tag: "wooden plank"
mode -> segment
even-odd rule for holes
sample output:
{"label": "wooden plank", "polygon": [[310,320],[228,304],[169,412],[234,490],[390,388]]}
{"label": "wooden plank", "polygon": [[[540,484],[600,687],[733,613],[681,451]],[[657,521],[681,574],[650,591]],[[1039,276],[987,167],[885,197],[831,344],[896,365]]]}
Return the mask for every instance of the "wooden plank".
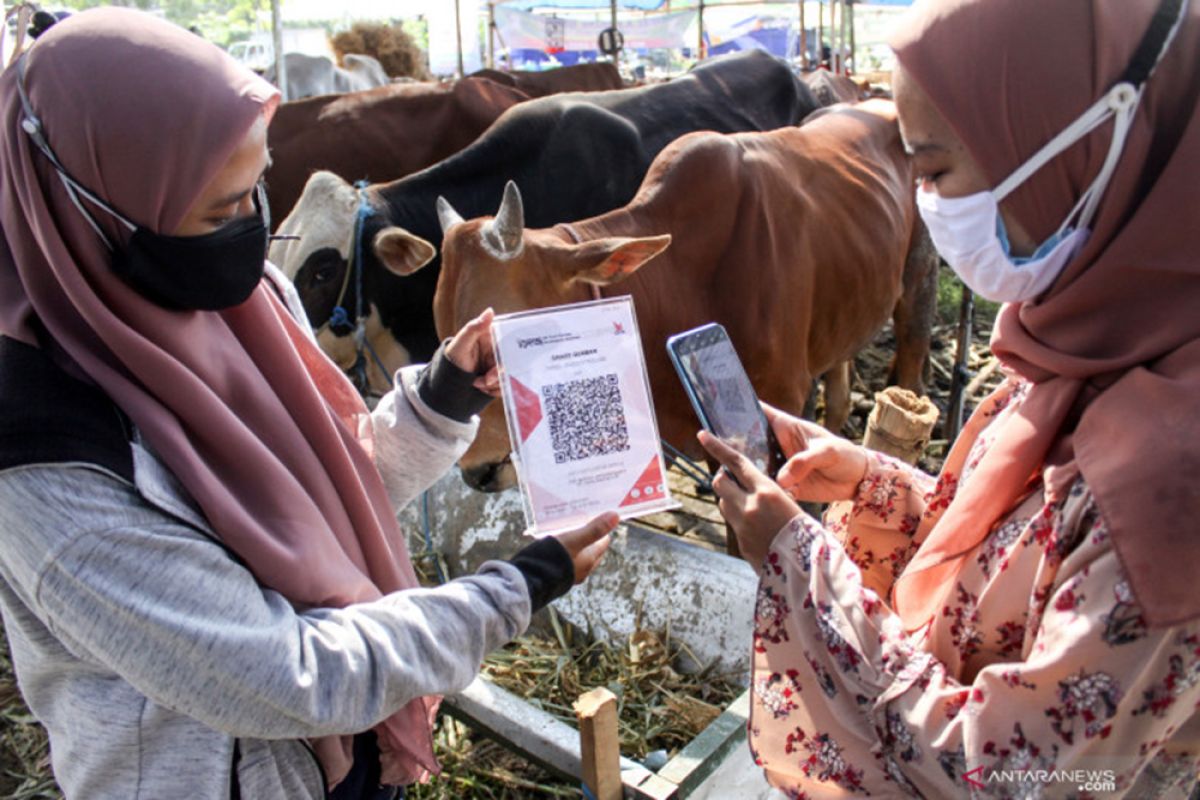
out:
{"label": "wooden plank", "polygon": [[[446,697],[442,707],[448,714],[490,737],[525,758],[563,777],[579,780],[583,775],[579,731],[483,677],[477,677],[467,688],[458,694]],[[654,774],[638,763],[622,756],[620,760],[621,777],[627,786],[635,787]]]}
{"label": "wooden plank", "polygon": [[749,689],[731,703],[729,707],[658,772],[657,777],[679,786],[679,797],[685,797],[693,790],[719,766],[734,747],[744,744],[746,728],[750,709],[750,693]]}
{"label": "wooden plank", "polygon": [[622,800],[622,785],[620,771],[620,746],[618,732],[616,696],[607,688],[599,687],[580,696],[574,707],[579,726],[581,746],[583,781],[593,800]]}

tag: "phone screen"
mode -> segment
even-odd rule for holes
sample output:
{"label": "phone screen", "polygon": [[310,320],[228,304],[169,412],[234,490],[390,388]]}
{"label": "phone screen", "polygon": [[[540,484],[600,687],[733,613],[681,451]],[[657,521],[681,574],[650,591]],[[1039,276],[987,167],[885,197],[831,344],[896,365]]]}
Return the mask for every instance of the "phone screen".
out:
{"label": "phone screen", "polygon": [[758,404],[757,396],[725,330],[720,325],[712,324],[672,337],[667,345],[704,427],[746,456],[761,470],[768,472],[771,462],[771,450],[768,440],[767,422]]}

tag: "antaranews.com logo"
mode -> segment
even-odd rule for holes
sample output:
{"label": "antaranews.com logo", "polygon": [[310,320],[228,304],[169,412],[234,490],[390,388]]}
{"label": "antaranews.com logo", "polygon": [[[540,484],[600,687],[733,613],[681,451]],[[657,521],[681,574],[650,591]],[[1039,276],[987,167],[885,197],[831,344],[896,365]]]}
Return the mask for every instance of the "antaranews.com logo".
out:
{"label": "antaranews.com logo", "polygon": [[986,770],[982,765],[963,773],[962,778],[973,787],[983,789],[995,784],[1032,783],[1041,784],[1073,784],[1078,792],[1113,792],[1117,790],[1115,770],[1092,770],[1088,769],[1058,770]]}

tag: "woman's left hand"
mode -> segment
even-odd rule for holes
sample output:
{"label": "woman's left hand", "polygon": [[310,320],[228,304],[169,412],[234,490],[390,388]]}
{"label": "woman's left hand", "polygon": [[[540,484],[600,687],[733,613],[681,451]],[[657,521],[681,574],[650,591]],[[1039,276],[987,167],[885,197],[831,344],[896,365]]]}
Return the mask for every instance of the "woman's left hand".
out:
{"label": "woman's left hand", "polygon": [[500,387],[498,369],[495,360],[491,330],[494,313],[493,309],[489,307],[459,330],[446,346],[445,355],[459,369],[477,376],[473,384],[479,390],[493,397],[500,397]]}
{"label": "woman's left hand", "polygon": [[782,528],[802,511],[781,487],[753,465],[749,459],[706,431],[701,431],[698,436],[700,442],[711,456],[721,463],[723,468],[712,481],[713,489],[719,500],[718,507],[736,536],[742,557],[756,569],[761,568],[771,543]]}

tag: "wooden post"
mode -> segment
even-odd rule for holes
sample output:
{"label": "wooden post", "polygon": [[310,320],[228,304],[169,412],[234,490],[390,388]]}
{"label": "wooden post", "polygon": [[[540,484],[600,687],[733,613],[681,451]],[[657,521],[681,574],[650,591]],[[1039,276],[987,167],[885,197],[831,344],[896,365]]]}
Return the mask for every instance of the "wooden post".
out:
{"label": "wooden post", "polygon": [[830,70],[836,74],[838,71],[839,49],[837,19],[838,5],[839,0],[830,0],[829,30],[830,42]]}
{"label": "wooden post", "polygon": [[271,4],[272,16],[272,39],[273,43],[276,81],[284,101],[289,100],[288,84],[283,47],[282,20],[280,5],[280,0],[272,0]]}
{"label": "wooden post", "polygon": [[574,706],[580,730],[583,782],[595,800],[621,800],[623,793],[620,766],[620,752],[617,721],[617,698],[608,688],[600,687],[580,696]]}
{"label": "wooden post", "polygon": [[456,37],[457,55],[457,65],[456,78],[460,79],[465,76],[463,53],[463,49],[461,25],[461,10],[459,0],[455,0],[454,6],[455,12]]}
{"label": "wooden post", "polygon": [[957,336],[957,346],[947,406],[947,415],[943,431],[944,437],[952,444],[962,427],[966,395],[963,389],[970,377],[968,365],[973,328],[974,301],[972,291],[964,285],[962,291]]}
{"label": "wooden post", "polygon": [[705,56],[704,33],[704,0],[698,0],[698,37],[697,60],[702,60]]}
{"label": "wooden post", "polygon": [[495,33],[496,29],[495,14],[495,0],[489,0],[488,5],[488,32],[487,55],[487,66],[490,70],[495,68]]}
{"label": "wooden post", "polygon": [[824,15],[824,4],[826,0],[818,0],[817,40],[816,45],[816,58],[818,69],[823,59],[824,35],[823,25]]}
{"label": "wooden post", "polygon": [[613,31],[613,36],[614,52],[612,56],[612,62],[617,65],[619,61],[619,51],[615,47],[617,42],[618,20],[618,5],[617,0],[611,0],[610,6],[611,8],[611,27]]}
{"label": "wooden post", "polygon": [[805,0],[799,0],[798,4],[799,10],[800,42],[800,53],[802,68],[807,70],[808,66],[807,55],[807,40],[805,14]]}
{"label": "wooden post", "polygon": [[849,24],[849,50],[851,63],[853,68],[853,72],[858,73],[859,71],[856,55],[855,16],[855,5],[852,1],[848,9],[849,14],[848,18]]}

